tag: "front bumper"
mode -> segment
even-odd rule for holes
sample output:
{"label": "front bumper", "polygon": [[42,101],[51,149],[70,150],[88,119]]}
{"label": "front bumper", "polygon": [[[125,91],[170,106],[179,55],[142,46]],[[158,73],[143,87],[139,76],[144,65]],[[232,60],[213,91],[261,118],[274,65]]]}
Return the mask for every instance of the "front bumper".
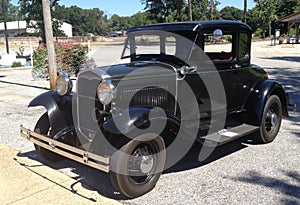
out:
{"label": "front bumper", "polygon": [[58,154],[78,162],[94,168],[98,169],[107,173],[109,172],[109,168],[110,158],[101,156],[85,151],[55,140],[46,137],[40,134],[34,132],[26,128],[21,125],[20,128],[20,136],[30,141],[39,146]]}

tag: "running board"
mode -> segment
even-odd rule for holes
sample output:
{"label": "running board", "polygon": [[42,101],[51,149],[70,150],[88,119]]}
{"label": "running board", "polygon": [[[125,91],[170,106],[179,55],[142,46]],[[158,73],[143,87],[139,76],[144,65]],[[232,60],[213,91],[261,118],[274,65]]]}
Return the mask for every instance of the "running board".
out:
{"label": "running board", "polygon": [[227,129],[220,130],[219,132],[208,135],[200,138],[200,140],[206,141],[205,142],[205,144],[209,146],[209,144],[216,145],[221,145],[239,138],[259,130],[259,127],[246,124],[242,124],[242,125],[235,127],[234,127]]}

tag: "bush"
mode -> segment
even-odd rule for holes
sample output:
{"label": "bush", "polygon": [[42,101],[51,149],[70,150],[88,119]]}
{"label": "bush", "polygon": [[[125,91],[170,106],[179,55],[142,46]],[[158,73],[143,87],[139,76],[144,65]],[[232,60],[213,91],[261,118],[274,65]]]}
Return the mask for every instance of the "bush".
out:
{"label": "bush", "polygon": [[[76,75],[79,71],[81,66],[86,62],[87,56],[87,46],[84,46],[78,43],[57,43],[55,46],[56,55],[57,67],[58,67],[57,71],[61,73],[75,74]],[[33,59],[34,67],[38,67],[39,72],[43,73],[43,77],[46,73],[48,73],[47,51],[45,46],[41,46],[36,50],[34,51],[33,55]],[[44,68],[47,71],[43,71]]]}
{"label": "bush", "polygon": [[262,32],[264,31],[260,28],[259,28],[255,31],[254,36],[256,38],[261,38],[262,36]]}
{"label": "bush", "polygon": [[21,62],[17,61],[15,61],[12,63],[12,67],[22,67],[22,66]]}
{"label": "bush", "polygon": [[86,62],[87,56],[87,46],[84,46],[78,43],[58,43],[56,47],[57,59],[58,67],[60,68],[59,70],[60,72],[77,74],[79,71],[81,66]]}

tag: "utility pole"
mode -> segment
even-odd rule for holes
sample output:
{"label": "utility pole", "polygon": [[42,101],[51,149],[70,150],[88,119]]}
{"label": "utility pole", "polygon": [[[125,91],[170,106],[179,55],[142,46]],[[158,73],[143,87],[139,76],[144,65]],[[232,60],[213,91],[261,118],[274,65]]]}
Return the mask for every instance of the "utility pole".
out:
{"label": "utility pole", "polygon": [[247,21],[247,0],[244,0],[244,15],[243,20],[245,24]]}
{"label": "utility pole", "polygon": [[211,14],[211,20],[215,19],[214,18],[214,0],[210,0],[211,8],[211,12],[210,10]]}
{"label": "utility pole", "polygon": [[54,91],[55,87],[57,75],[56,60],[54,42],[53,37],[53,33],[51,17],[50,4],[49,0],[42,0],[43,11],[44,25],[45,31],[46,43],[47,49],[49,70],[50,80],[50,89]]}
{"label": "utility pole", "polygon": [[9,53],[9,49],[8,38],[7,29],[6,14],[6,6],[4,0],[2,0],[3,17],[4,23],[4,30],[5,28],[4,32],[6,43],[6,49],[8,55]]}
{"label": "utility pole", "polygon": [[193,20],[192,13],[192,0],[188,0],[188,13],[189,21],[192,21]]}

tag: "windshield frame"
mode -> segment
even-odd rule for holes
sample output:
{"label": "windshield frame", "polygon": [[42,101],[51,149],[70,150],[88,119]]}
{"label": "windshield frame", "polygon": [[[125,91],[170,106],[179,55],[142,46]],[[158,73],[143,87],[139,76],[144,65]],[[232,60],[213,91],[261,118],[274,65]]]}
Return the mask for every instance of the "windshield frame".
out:
{"label": "windshield frame", "polygon": [[[177,40],[178,38],[182,38],[186,41],[190,41],[190,47],[188,51],[182,60],[187,61],[191,58],[192,53],[195,46],[198,45],[199,39],[199,32],[186,30],[176,31],[171,31],[165,32],[167,31],[149,30],[143,31],[137,31],[128,33],[127,36],[124,46],[122,54],[121,59],[125,59],[130,58],[132,62],[137,60],[141,56],[146,58],[150,60],[152,59],[151,56],[155,59],[159,58],[163,58],[167,56],[171,56],[173,55],[166,54],[166,38],[170,37],[174,37],[176,39],[175,44],[176,51],[177,51],[179,44],[178,46]],[[136,52],[137,46],[136,38],[138,37],[145,36],[153,36],[155,35],[159,37],[159,45],[160,49],[158,53],[156,54],[139,54]],[[173,57],[177,57],[174,53]],[[129,55],[125,55],[129,52]]]}

